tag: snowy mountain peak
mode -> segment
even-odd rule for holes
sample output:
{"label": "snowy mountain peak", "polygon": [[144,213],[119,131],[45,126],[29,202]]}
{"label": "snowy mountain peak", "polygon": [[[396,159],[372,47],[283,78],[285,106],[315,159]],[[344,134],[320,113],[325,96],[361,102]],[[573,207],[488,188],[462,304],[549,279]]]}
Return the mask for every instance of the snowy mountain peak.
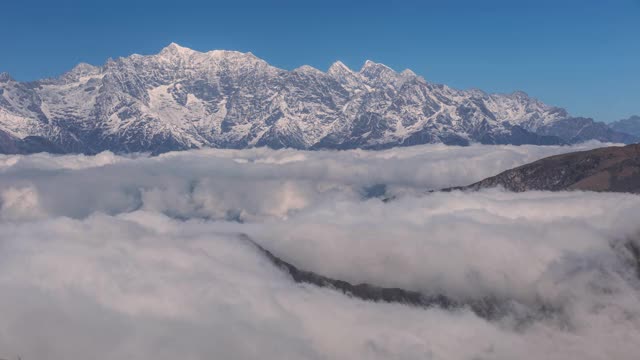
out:
{"label": "snowy mountain peak", "polygon": [[174,54],[181,55],[190,54],[196,51],[186,47],[181,46],[174,42],[171,42],[171,43],[160,51],[160,54]]}
{"label": "snowy mountain peak", "polygon": [[327,71],[327,74],[341,84],[346,88],[350,89],[354,89],[358,88],[362,85],[363,81],[362,77],[360,74],[353,71],[343,63],[341,61],[337,61],[331,65]]}
{"label": "snowy mountain peak", "polygon": [[476,88],[471,88],[467,90],[466,89],[466,93],[471,96],[480,98],[488,96],[488,94],[484,91],[480,89]]}
{"label": "snowy mountain peak", "polygon": [[0,73],[0,82],[7,82],[14,81],[14,80],[10,75],[8,72],[4,72]]}
{"label": "snowy mountain peak", "polygon": [[303,65],[293,70],[294,72],[307,73],[312,73],[320,75],[325,74],[321,71],[320,70],[308,65]]}
{"label": "snowy mountain peak", "polygon": [[410,69],[406,69],[401,72],[401,75],[406,78],[417,77],[419,76],[411,70]]}
{"label": "snowy mountain peak", "polygon": [[351,77],[355,76],[356,73],[343,63],[341,61],[337,61],[331,65],[327,71],[327,74],[335,78],[340,78]]}
{"label": "snowy mountain peak", "polygon": [[360,71],[360,73],[364,73],[372,71],[388,71],[396,73],[395,72],[395,71],[389,67],[381,63],[377,63],[370,60],[366,60],[363,66]]}
{"label": "snowy mountain peak", "polygon": [[102,68],[82,63],[61,77],[26,83],[14,82],[7,73],[0,74],[0,130],[20,139],[31,136],[40,137],[66,152],[95,152],[105,150],[120,152],[146,151],[159,152],[203,147],[240,148],[260,146],[312,149],[381,148],[429,143],[466,145],[472,142],[526,144],[545,144],[579,141],[595,138],[600,140],[622,142],[631,139],[612,132],[588,119],[572,118],[562,109],[549,106],[520,92],[508,95],[458,90],[442,85],[428,83],[409,70],[398,73],[385,65],[369,61],[356,73],[337,60],[325,73],[310,66],[302,66],[292,71],[279,69],[249,53],[220,50],[200,52],[172,43],[155,55],[134,55],[107,61]]}
{"label": "snowy mountain peak", "polygon": [[395,71],[389,67],[383,64],[374,62],[370,60],[367,60],[359,72],[359,74],[377,86],[395,85],[401,78],[400,74]]}
{"label": "snowy mountain peak", "polygon": [[250,52],[244,52],[229,50],[213,50],[206,53],[205,54],[215,58],[223,58],[227,57],[244,58],[258,59],[261,60],[252,53]]}
{"label": "snowy mountain peak", "polygon": [[66,75],[70,75],[78,77],[95,75],[101,72],[101,67],[96,66],[86,63],[79,63],[79,64],[75,66],[72,70],[65,74]]}
{"label": "snowy mountain peak", "polygon": [[530,99],[529,95],[525,92],[520,90],[516,90],[510,94],[511,97],[521,99]]}
{"label": "snowy mountain peak", "polygon": [[353,73],[353,71],[341,61],[335,61],[329,68],[327,72],[328,73],[330,74],[335,73],[342,73],[346,72]]}

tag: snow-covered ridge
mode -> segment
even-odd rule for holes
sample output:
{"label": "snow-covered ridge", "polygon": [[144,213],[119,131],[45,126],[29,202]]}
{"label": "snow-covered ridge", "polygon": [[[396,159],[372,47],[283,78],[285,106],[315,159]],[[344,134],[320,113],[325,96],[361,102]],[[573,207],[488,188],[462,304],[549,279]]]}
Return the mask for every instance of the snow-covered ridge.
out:
{"label": "snow-covered ridge", "polygon": [[[478,90],[459,90],[429,82],[409,70],[398,72],[382,64],[368,61],[356,72],[338,60],[325,72],[306,65],[291,71],[276,68],[251,53],[220,50],[200,52],[173,43],[154,55],[137,55],[109,60],[102,66],[80,64],[60,77],[28,83],[15,82],[8,74],[0,74],[0,130],[19,141],[28,136],[36,136],[54,144],[62,152],[93,152],[108,150],[119,152],[148,151],[154,152],[203,147],[240,148],[258,146],[304,148],[381,148],[428,143],[439,143],[463,145],[473,143],[553,144],[594,138],[605,141],[620,141],[611,130],[584,131],[592,128],[593,120],[583,119],[566,128],[563,121],[571,118],[565,110],[545,104],[521,92],[509,94],[487,94]],[[7,152],[0,142],[0,152]]]}

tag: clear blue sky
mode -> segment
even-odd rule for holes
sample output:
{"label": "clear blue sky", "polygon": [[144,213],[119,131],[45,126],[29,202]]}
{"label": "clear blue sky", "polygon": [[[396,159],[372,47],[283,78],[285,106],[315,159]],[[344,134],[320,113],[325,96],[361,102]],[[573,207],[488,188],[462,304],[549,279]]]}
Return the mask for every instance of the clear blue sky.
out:
{"label": "clear blue sky", "polygon": [[199,50],[222,49],[250,51],[276,66],[290,69],[306,64],[325,70],[337,59],[358,70],[366,59],[384,63],[398,70],[410,68],[430,81],[461,88],[478,88],[493,92],[509,92],[520,89],[546,102],[567,108],[572,114],[608,121],[640,113],[640,0],[558,0],[518,1],[514,0],[390,1],[328,1],[254,0],[217,1],[113,0],[102,1],[50,0],[4,0],[0,8],[0,72],[6,71],[21,81],[61,74],[80,61],[102,65],[108,57],[155,53],[172,41]]}

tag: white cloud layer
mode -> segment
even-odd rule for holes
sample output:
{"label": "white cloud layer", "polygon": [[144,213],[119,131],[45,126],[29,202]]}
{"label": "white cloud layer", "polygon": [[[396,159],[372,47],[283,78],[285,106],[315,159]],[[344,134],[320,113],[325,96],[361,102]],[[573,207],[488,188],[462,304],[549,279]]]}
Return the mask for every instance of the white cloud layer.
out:
{"label": "white cloud layer", "polygon": [[[380,151],[309,152],[285,150],[202,150],[167,154],[157,157],[122,157],[107,153],[94,156],[0,156],[0,358],[45,359],[514,359],[635,359],[640,338],[640,270],[625,243],[640,244],[640,196],[575,192],[510,194],[495,189],[474,193],[424,193],[429,189],[466,184],[544,156],[598,146],[594,143],[575,147],[496,146],[448,147],[435,145]],[[329,277],[448,296],[461,301],[491,298],[513,303],[513,314],[497,320],[482,319],[469,310],[426,309],[396,304],[365,302],[330,289],[297,284],[239,235],[245,233],[288,263]],[[366,195],[397,196],[388,203]],[[543,304],[553,311],[535,313]],[[522,323],[523,314],[533,318]]]}

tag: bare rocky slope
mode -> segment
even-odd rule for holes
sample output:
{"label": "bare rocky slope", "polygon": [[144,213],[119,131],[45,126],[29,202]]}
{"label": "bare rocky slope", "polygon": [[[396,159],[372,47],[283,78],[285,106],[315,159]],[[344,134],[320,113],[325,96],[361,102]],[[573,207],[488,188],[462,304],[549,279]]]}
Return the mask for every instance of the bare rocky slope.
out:
{"label": "bare rocky slope", "polygon": [[359,71],[352,70],[339,61],[324,72],[305,65],[290,72],[274,67],[250,53],[218,50],[201,53],[172,43],[156,55],[133,55],[108,61],[102,66],[80,64],[60,77],[30,82],[17,82],[4,72],[0,76],[0,153],[26,153],[44,151],[74,153],[94,153],[106,150],[117,152],[160,152],[205,147],[232,148],[258,147],[312,149],[384,148],[429,143],[464,145],[474,142],[490,144],[554,144],[579,142],[591,139],[628,143],[636,141],[636,137],[612,129],[591,119],[571,117],[564,109],[547,105],[521,92],[509,94],[490,94],[477,90],[459,90],[426,81],[409,70],[397,72],[382,64],[367,61]]}
{"label": "bare rocky slope", "polygon": [[504,172],[465,187],[446,189],[475,190],[500,186],[510,191],[519,192],[534,190],[560,191],[568,190],[603,191],[617,192],[640,193],[640,143],[621,147],[609,147],[548,157]]}

